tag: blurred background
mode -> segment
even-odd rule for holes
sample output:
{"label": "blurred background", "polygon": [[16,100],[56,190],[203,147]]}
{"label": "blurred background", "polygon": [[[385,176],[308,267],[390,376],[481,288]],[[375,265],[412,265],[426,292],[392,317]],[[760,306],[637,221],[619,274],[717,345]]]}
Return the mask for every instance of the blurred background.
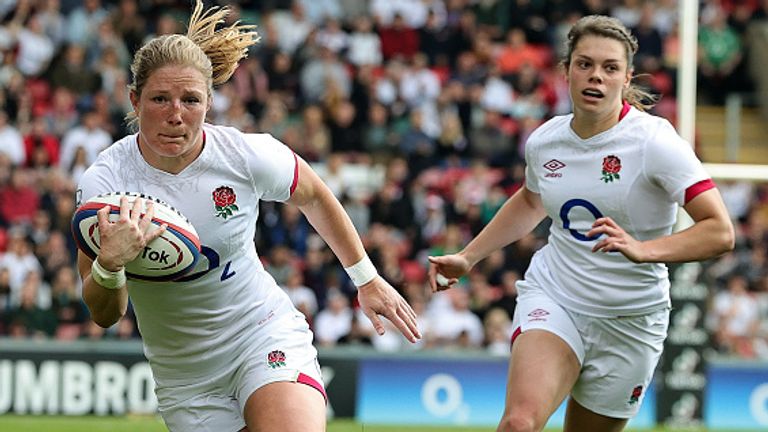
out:
{"label": "blurred background", "polygon": [[[507,198],[524,184],[524,149],[528,135],[548,118],[571,111],[567,88],[560,65],[569,28],[581,15],[606,14],[620,19],[640,41],[634,65],[638,82],[662,98],[652,112],[677,124],[677,71],[681,61],[680,2],[668,0],[258,0],[222,2],[234,9],[230,19],[257,25],[262,39],[228,82],[216,89],[209,122],[273,134],[313,165],[346,208],[381,274],[406,297],[418,314],[423,340],[412,346],[392,329],[379,338],[357,307],[355,289],[334,256],[296,208],[263,202],[255,243],[265,267],[303,313],[314,330],[331,397],[330,415],[387,422],[378,411],[389,409],[368,386],[395,370],[412,376],[416,421],[455,424],[493,424],[500,411],[516,294],[515,283],[523,275],[534,252],[546,242],[546,222],[522,240],[490,256],[454,289],[432,296],[426,282],[426,256],[456,252],[486,224]],[[138,391],[130,404],[130,386],[120,389],[127,403],[84,404],[80,392],[67,406],[65,381],[75,375],[68,360],[77,359],[92,368],[93,380],[87,387],[98,391],[98,379],[102,362],[115,361],[125,366],[124,379],[152,387],[139,346],[140,337],[132,311],[106,331],[92,323],[80,298],[80,283],[75,266],[76,248],[69,230],[77,181],[99,152],[129,132],[123,119],[131,108],[127,93],[132,55],[151,36],[185,31],[192,2],[172,0],[1,0],[0,9],[0,412],[103,414],[153,410],[151,391]],[[739,164],[716,178],[738,233],[734,252],[704,263],[673,267],[675,310],[669,348],[658,373],[654,398],[639,421],[727,427],[743,414],[743,427],[768,426],[768,176],[740,176]],[[699,0],[694,149],[707,163],[768,164],[768,75],[768,0]],[[707,397],[719,383],[744,387],[723,389],[731,398]],[[56,403],[42,389],[47,380],[59,383]],[[484,397],[471,404],[473,391],[496,399],[483,415]],[[488,391],[472,374],[488,374]]]}

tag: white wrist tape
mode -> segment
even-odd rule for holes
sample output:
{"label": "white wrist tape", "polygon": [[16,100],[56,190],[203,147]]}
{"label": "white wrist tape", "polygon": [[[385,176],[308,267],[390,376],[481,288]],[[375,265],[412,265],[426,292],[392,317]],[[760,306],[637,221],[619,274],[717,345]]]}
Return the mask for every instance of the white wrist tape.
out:
{"label": "white wrist tape", "polygon": [[118,289],[125,285],[127,280],[124,267],[117,271],[110,271],[101,266],[97,259],[93,260],[91,276],[92,280],[101,286],[108,289]]}
{"label": "white wrist tape", "polygon": [[359,287],[369,282],[378,276],[378,272],[368,256],[366,254],[359,262],[349,267],[344,268],[356,287]]}

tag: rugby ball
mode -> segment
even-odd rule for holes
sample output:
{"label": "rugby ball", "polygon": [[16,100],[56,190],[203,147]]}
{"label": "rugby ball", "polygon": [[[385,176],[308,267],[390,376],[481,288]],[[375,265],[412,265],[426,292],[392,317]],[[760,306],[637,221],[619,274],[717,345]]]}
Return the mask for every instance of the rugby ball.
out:
{"label": "rugby ball", "polygon": [[154,216],[150,230],[157,229],[163,224],[168,224],[165,233],[148,244],[138,257],[125,265],[127,277],[149,281],[168,281],[178,279],[191,271],[199,259],[201,247],[198,234],[188,219],[177,210],[161,200],[141,193],[123,192],[114,192],[99,195],[88,200],[77,208],[72,220],[72,232],[79,249],[92,259],[97,258],[100,248],[97,211],[106,206],[110,207],[109,220],[114,221],[119,218],[121,197],[127,196],[131,205],[137,197],[145,200],[145,207],[142,212],[146,211],[146,201],[152,201],[154,205]]}

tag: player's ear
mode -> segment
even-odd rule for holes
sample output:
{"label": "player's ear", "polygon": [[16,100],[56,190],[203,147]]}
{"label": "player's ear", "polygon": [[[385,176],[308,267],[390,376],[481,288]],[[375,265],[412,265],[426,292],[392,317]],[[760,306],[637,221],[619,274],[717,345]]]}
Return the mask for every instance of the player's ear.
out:
{"label": "player's ear", "polygon": [[138,108],[140,96],[134,91],[129,91],[129,96],[134,112],[138,113]]}
{"label": "player's ear", "polygon": [[629,88],[630,85],[633,77],[634,68],[628,68],[627,73],[625,79],[624,85],[623,85],[625,89]]}

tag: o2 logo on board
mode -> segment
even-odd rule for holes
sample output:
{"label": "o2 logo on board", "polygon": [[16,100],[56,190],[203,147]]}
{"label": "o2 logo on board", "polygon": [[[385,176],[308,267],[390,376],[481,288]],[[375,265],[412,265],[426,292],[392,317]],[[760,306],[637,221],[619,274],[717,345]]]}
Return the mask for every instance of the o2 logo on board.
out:
{"label": "o2 logo on board", "polygon": [[443,418],[450,417],[454,423],[463,424],[469,420],[470,409],[463,399],[463,389],[461,384],[454,376],[447,374],[434,374],[425,380],[421,390],[421,398],[422,404],[427,411],[436,417]]}

